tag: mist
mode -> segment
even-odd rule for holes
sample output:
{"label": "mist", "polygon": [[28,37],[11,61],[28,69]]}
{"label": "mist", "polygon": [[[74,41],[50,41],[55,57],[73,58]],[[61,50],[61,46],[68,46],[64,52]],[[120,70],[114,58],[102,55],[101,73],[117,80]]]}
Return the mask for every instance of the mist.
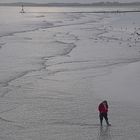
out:
{"label": "mist", "polygon": [[85,0],[87,1],[83,0],[1,0],[0,3],[6,3],[21,2],[26,2],[41,3],[87,3],[102,2],[140,2],[140,0]]}

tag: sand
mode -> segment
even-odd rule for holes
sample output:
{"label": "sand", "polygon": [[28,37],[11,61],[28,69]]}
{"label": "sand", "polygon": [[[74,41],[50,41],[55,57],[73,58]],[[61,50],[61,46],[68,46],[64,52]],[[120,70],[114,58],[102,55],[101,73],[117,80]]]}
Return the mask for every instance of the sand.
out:
{"label": "sand", "polygon": [[[140,121],[139,117],[140,113],[139,93],[140,73],[140,38],[139,33],[140,17],[139,13],[89,13],[67,13],[63,12],[59,13],[31,12],[28,11],[24,14],[20,14],[16,8],[10,8],[6,18],[2,13],[0,16],[1,20],[0,45],[0,130],[0,139],[3,140],[78,140],[140,140]],[[109,106],[109,120],[112,126],[108,128],[105,123],[100,127],[97,108],[99,103],[104,99],[108,100]],[[6,9],[1,9],[4,14]]]}

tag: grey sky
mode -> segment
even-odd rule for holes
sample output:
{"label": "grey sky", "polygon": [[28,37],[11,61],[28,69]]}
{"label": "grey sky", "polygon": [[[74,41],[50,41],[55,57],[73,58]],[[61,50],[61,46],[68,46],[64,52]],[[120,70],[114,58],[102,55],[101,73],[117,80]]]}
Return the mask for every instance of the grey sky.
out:
{"label": "grey sky", "polygon": [[63,3],[63,2],[66,3],[71,3],[75,2],[80,3],[88,3],[99,2],[103,1],[107,2],[105,1],[114,2],[137,2],[135,1],[140,2],[140,0],[0,0],[0,3],[4,3],[15,2],[28,2],[43,3],[54,3],[55,2],[60,3],[58,2]]}

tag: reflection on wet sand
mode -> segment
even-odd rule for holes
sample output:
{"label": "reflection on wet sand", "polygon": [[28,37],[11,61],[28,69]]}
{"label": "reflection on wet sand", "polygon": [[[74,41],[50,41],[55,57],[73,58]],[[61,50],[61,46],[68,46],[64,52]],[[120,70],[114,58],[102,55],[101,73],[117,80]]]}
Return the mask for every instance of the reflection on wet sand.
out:
{"label": "reflection on wet sand", "polygon": [[111,134],[110,131],[110,127],[106,126],[105,127],[101,126],[98,133],[98,140],[112,140]]}

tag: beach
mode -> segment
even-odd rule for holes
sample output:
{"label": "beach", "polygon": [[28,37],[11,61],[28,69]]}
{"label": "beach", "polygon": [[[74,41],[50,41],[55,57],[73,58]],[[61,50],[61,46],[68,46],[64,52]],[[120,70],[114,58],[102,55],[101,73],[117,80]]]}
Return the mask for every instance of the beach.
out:
{"label": "beach", "polygon": [[[0,12],[0,76],[0,140],[89,140],[140,140],[140,103],[139,101],[140,97],[139,93],[140,89],[140,70],[140,16],[139,12],[113,13],[102,13],[86,12],[71,12],[64,9],[55,8],[48,12],[44,7],[40,7],[36,8],[32,7],[25,7],[25,13],[20,13],[20,7],[1,7]],[[109,104],[109,120],[112,126],[108,128],[105,123],[100,127],[98,112],[98,104],[104,100],[107,100]]]}

